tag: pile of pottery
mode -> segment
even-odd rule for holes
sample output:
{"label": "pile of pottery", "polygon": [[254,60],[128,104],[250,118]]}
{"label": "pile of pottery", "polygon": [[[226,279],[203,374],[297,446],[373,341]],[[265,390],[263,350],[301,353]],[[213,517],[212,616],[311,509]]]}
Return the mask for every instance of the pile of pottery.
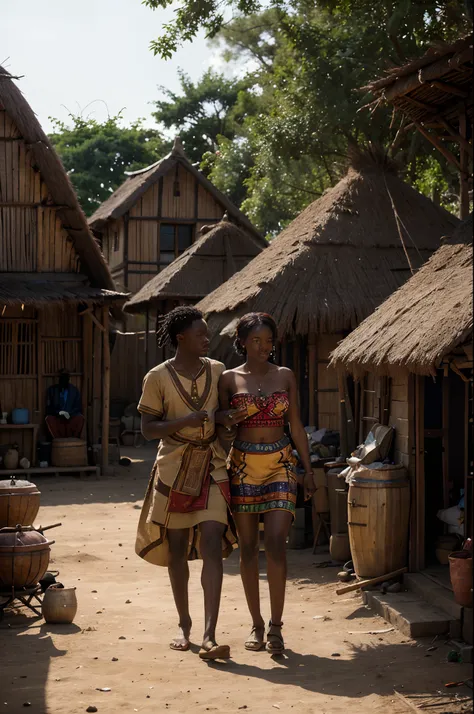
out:
{"label": "pile of pottery", "polygon": [[[42,534],[47,528],[37,530],[33,525],[40,507],[40,493],[35,484],[28,481],[12,479],[0,481],[0,591],[7,593],[19,593],[40,588],[40,584],[47,572],[50,560],[50,548],[54,541],[48,539]],[[52,578],[53,584],[46,589],[43,604],[43,615],[48,622],[72,622],[77,608],[74,588],[64,588]]]}

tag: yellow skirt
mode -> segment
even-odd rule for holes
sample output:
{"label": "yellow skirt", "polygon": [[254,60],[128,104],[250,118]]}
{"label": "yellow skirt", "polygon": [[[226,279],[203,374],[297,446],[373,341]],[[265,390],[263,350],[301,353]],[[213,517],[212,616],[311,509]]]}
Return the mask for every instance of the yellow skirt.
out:
{"label": "yellow skirt", "polygon": [[231,503],[232,511],[236,513],[244,513],[261,514],[275,510],[285,510],[294,515],[296,505],[297,485],[295,466],[296,461],[292,454],[289,438],[285,437],[277,442],[270,444],[257,444],[249,442],[235,441],[229,456],[229,464],[231,475]]}

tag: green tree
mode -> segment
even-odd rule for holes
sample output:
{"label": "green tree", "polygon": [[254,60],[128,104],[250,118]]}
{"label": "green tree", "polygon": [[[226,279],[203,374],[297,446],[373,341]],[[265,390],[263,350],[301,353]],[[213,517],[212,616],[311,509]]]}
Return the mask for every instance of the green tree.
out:
{"label": "green tree", "polygon": [[50,137],[76,190],[81,205],[86,215],[91,215],[94,211],[126,178],[125,172],[145,167],[159,160],[170,149],[170,144],[164,141],[160,132],[143,126],[141,119],[128,126],[123,125],[121,113],[102,122],[92,119],[70,114],[68,123],[52,118],[54,129]]}
{"label": "green tree", "polygon": [[220,74],[208,69],[197,83],[193,83],[187,75],[180,71],[181,92],[173,92],[165,87],[160,87],[167,99],[155,101],[156,110],[153,115],[157,122],[167,129],[179,134],[188,155],[194,161],[201,161],[203,154],[208,151],[215,151],[218,146],[219,137],[230,139],[234,138],[239,117],[237,108],[239,94],[246,89],[247,82],[229,79]]}

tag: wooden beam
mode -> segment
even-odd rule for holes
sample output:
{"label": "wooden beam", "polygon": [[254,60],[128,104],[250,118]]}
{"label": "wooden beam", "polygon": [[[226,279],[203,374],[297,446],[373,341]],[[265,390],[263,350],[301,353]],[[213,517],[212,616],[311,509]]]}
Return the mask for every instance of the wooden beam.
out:
{"label": "wooden beam", "polygon": [[430,86],[441,90],[459,97],[466,98],[470,97],[469,93],[456,86],[449,83],[443,82],[438,80],[430,81]]}
{"label": "wooden beam", "polygon": [[416,434],[415,438],[416,460],[416,478],[414,511],[415,519],[415,548],[416,570],[422,570],[425,566],[425,473],[424,444],[424,377],[417,374],[416,379],[415,416],[415,424]]}
{"label": "wooden beam", "polygon": [[462,170],[461,166],[459,162],[451,152],[438,141],[436,137],[435,137],[424,129],[420,123],[414,121],[414,124],[420,133],[438,149],[443,156],[461,172]]}
{"label": "wooden beam", "polygon": [[[470,202],[469,197],[469,156],[472,160],[472,148],[467,141],[467,118],[466,111],[462,111],[459,116],[459,133],[463,140],[460,149],[460,204],[459,215],[462,220],[466,219],[469,215]],[[467,150],[466,144],[470,147],[470,151]]]}
{"label": "wooden beam", "polygon": [[198,221],[199,222],[214,223],[218,223],[222,220],[218,218],[185,218],[169,217],[149,216],[130,216],[129,219],[131,221],[149,221],[177,224],[194,224]]}
{"label": "wooden beam", "polygon": [[37,229],[37,241],[36,264],[36,270],[40,273],[43,266],[43,210],[41,206],[38,206],[36,211]]}
{"label": "wooden beam", "polygon": [[450,490],[449,485],[449,425],[450,418],[449,399],[450,395],[449,380],[449,365],[444,364],[443,369],[442,394],[442,468],[443,490],[443,496],[444,508],[448,508],[450,504],[449,501],[449,494]]}
{"label": "wooden beam", "polygon": [[88,443],[92,443],[92,437],[91,424],[92,418],[90,406],[91,400],[91,385],[92,363],[92,357],[93,345],[92,340],[93,324],[90,318],[90,312],[81,323],[83,328],[82,345],[83,377],[83,384],[82,388],[83,396],[83,408],[86,421],[86,436]]}
{"label": "wooden beam", "polygon": [[309,385],[308,383],[309,395],[309,426],[316,426],[317,421],[316,402],[317,397],[316,392],[316,383],[317,377],[316,372],[318,368],[316,359],[317,357],[317,345],[316,341],[317,339],[315,333],[310,333],[308,340],[308,377]]}
{"label": "wooden beam", "polygon": [[38,321],[36,331],[36,346],[37,354],[36,358],[37,362],[37,392],[38,410],[42,418],[44,411],[45,398],[44,381],[44,371],[43,348],[42,340],[43,318],[42,310],[37,310]]}
{"label": "wooden beam", "polygon": [[109,312],[108,307],[104,307],[102,313],[102,318],[104,327],[103,338],[102,364],[103,388],[102,423],[101,465],[104,472],[107,468],[109,459],[109,433],[110,411],[110,356],[109,333]]}
{"label": "wooden beam", "polygon": [[[460,129],[459,133],[444,119],[440,117],[440,122],[443,127],[447,130],[449,134],[456,142],[460,143],[461,147],[466,151],[471,158],[473,157],[473,147],[469,142],[466,137],[466,132],[462,125],[463,125],[462,117],[465,116],[465,112],[460,113],[460,122],[459,120]],[[466,167],[466,174],[468,170],[468,167]]]}
{"label": "wooden beam", "polygon": [[126,213],[123,218],[124,222],[124,249],[123,253],[124,273],[124,284],[127,289],[128,287],[128,265],[129,243],[129,213]]}

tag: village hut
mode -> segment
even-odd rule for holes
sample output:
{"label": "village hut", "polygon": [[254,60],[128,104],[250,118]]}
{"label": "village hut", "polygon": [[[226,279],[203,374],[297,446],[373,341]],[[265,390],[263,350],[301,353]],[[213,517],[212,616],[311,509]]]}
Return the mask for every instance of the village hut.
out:
{"label": "village hut", "polygon": [[[203,226],[218,224],[226,211],[232,223],[247,233],[262,249],[267,244],[245,215],[190,162],[178,137],[171,152],[152,166],[129,174],[124,182],[96,211],[89,220],[89,224],[98,238],[116,283],[134,295],[152,278],[171,263],[196,241]],[[145,323],[144,317],[128,316],[126,330],[143,330]]]}
{"label": "village hut", "polygon": [[[0,445],[18,443],[20,455],[27,457],[32,468],[36,465],[37,441],[45,431],[44,425],[46,389],[57,380],[59,369],[70,372],[72,382],[81,392],[85,422],[85,434],[90,444],[98,442],[100,437],[108,434],[110,357],[109,350],[109,312],[119,318],[126,295],[117,292],[107,265],[91,232],[63,166],[29,105],[7,71],[0,67],[0,409],[2,416],[0,427]],[[15,409],[27,410],[26,424],[11,424],[11,412]],[[103,465],[107,465],[109,441],[105,438],[102,451]]]}
{"label": "village hut", "polygon": [[401,115],[401,122],[395,140],[395,145],[414,127],[432,144],[459,173],[460,185],[460,218],[466,218],[469,214],[469,194],[472,189],[472,176],[473,95],[472,91],[473,71],[473,33],[450,44],[444,43],[430,49],[422,56],[400,67],[388,69],[387,76],[369,83],[362,91],[371,93],[374,98],[370,106],[383,102],[391,104]]}
{"label": "village hut", "polygon": [[153,365],[161,362],[169,356],[168,348],[159,348],[156,343],[155,334],[149,327],[150,323],[178,305],[196,303],[248,264],[250,260],[262,251],[262,242],[230,221],[226,213],[221,222],[201,227],[201,237],[139,290],[126,304],[124,308],[127,313],[145,315],[145,331],[132,334],[117,333],[114,351],[118,364],[128,364],[128,370],[112,369],[112,396],[131,402],[137,401],[140,394],[143,376]]}
{"label": "village hut", "polygon": [[335,370],[328,370],[329,354],[343,337],[352,330],[405,281],[438,247],[441,235],[451,232],[459,221],[402,181],[385,155],[374,151],[353,151],[351,166],[343,179],[307,208],[246,267],[198,304],[206,315],[213,335],[211,351],[229,364],[231,357],[231,336],[238,318],[248,311],[264,311],[272,314],[278,324],[280,340],[278,362],[294,368],[299,383],[303,417],[307,425],[339,430],[340,388]]}
{"label": "village hut", "polygon": [[437,535],[443,534],[442,525],[436,517],[437,510],[457,505],[464,488],[465,501],[466,535],[472,536],[472,457],[469,444],[472,425],[473,311],[473,256],[472,233],[472,215],[448,238],[443,239],[442,245],[426,264],[341,343],[332,354],[331,367],[349,372],[370,388],[373,395],[386,394],[385,409],[381,407],[380,399],[372,399],[361,406],[361,415],[371,423],[378,421],[395,427],[395,461],[406,466],[412,480],[412,517],[410,559],[412,569],[422,569],[433,556]]}

